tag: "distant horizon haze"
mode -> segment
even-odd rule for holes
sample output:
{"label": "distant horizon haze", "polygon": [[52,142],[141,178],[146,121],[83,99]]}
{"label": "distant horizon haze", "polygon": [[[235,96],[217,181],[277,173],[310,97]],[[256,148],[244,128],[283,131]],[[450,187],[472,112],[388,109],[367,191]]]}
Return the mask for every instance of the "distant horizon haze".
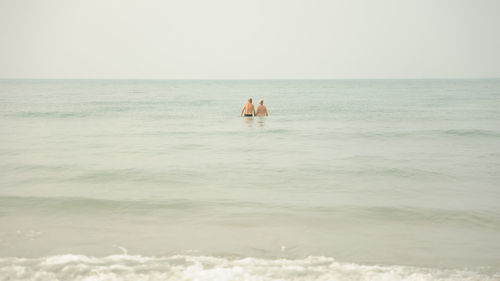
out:
{"label": "distant horizon haze", "polygon": [[500,0],[421,0],[383,0],[377,1],[355,0],[350,1],[332,0],[295,1],[275,0],[236,1],[224,0],[203,1],[195,0],[98,1],[56,0],[2,0],[0,4],[0,79],[119,79],[226,80],[299,79],[492,79],[500,77]]}
{"label": "distant horizon haze", "polygon": [[152,81],[333,81],[337,80],[342,81],[356,80],[363,81],[363,80],[370,81],[399,80],[403,81],[405,80],[409,81],[416,80],[414,81],[423,80],[499,80],[500,77],[461,77],[439,78],[441,77],[433,78],[15,78],[17,77],[7,78],[0,77],[0,80],[50,80],[69,80],[67,81],[75,80],[75,81],[79,80],[112,81]]}

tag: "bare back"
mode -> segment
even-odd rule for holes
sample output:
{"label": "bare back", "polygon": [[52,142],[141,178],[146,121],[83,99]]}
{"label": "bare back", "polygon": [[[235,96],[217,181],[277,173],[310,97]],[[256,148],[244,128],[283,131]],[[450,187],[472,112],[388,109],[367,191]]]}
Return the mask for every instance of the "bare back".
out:
{"label": "bare back", "polygon": [[255,109],[253,104],[249,102],[250,103],[245,104],[243,108],[242,113],[244,112],[245,115],[251,115],[255,113]]}
{"label": "bare back", "polygon": [[262,105],[258,105],[256,111],[255,116],[268,116],[267,108],[263,105],[261,104]]}

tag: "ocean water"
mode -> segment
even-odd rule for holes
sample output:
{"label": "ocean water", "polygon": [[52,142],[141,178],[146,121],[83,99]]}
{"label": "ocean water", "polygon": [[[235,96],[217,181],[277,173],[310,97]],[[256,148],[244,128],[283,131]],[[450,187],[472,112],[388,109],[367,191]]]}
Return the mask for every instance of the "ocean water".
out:
{"label": "ocean water", "polygon": [[[0,80],[0,280],[500,280],[500,79],[486,80],[302,80],[228,81],[98,80]],[[265,101],[270,117],[241,118],[239,114],[248,97]]]}

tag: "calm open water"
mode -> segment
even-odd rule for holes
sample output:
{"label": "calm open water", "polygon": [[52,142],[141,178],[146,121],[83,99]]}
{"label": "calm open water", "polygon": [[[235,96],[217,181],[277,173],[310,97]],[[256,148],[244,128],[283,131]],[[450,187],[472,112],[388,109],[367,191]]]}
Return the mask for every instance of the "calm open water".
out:
{"label": "calm open water", "polygon": [[[0,280],[478,280],[500,280],[500,79],[492,80],[391,80],[229,81],[61,80],[0,80]],[[270,114],[268,118],[240,118],[239,114],[248,97],[263,98]]]}

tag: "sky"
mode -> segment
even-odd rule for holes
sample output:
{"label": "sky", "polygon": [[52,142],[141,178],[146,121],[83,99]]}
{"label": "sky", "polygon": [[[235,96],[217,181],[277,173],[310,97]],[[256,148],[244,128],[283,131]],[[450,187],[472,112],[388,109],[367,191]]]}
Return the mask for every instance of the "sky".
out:
{"label": "sky", "polygon": [[208,0],[0,0],[0,78],[65,78],[88,79],[353,79],[408,78],[412,79],[433,78],[500,78],[500,1],[494,0]]}

